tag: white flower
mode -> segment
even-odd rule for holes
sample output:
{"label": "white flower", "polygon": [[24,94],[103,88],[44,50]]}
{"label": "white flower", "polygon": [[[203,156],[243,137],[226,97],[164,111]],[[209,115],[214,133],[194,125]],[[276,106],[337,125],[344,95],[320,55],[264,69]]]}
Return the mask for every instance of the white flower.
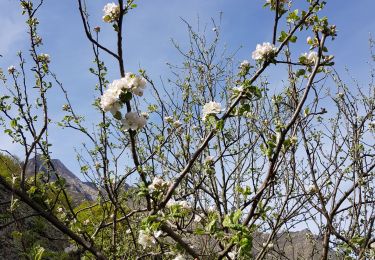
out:
{"label": "white flower", "polygon": [[120,6],[112,2],[105,5],[103,9],[104,14],[102,18],[104,22],[105,22],[109,23],[114,22],[119,18],[120,12]]}
{"label": "white flower", "polygon": [[136,95],[138,96],[142,96],[147,82],[146,81],[143,77],[135,75],[136,74],[130,73],[126,73],[125,77],[123,79],[131,92]]}
{"label": "white flower", "polygon": [[250,62],[247,60],[245,60],[241,62],[240,67],[241,70],[248,70],[246,69],[250,68]]}
{"label": "white flower", "polygon": [[163,118],[165,119],[164,120],[168,123],[173,123],[173,117],[171,116],[167,116]]}
{"label": "white flower", "polygon": [[233,88],[233,92],[238,93],[244,92],[243,91],[244,89],[242,85],[241,85],[237,87],[235,87]]}
{"label": "white flower", "polygon": [[274,45],[268,42],[264,42],[261,46],[261,44],[257,44],[256,49],[252,54],[252,58],[255,60],[267,60],[274,57],[275,53],[276,53],[277,49]]}
{"label": "white flower", "polygon": [[228,255],[230,258],[231,259],[236,259],[236,252],[229,252]]}
{"label": "white flower", "polygon": [[128,129],[137,130],[142,128],[146,125],[147,121],[143,116],[139,116],[136,112],[128,112],[121,121],[123,125],[122,124],[122,129],[125,130],[130,130]]}
{"label": "white flower", "polygon": [[154,237],[147,232],[143,230],[140,230],[138,239],[138,243],[143,246],[143,248],[151,247],[156,244],[156,241]]}
{"label": "white flower", "polygon": [[221,104],[213,101],[206,103],[203,107],[202,114],[202,118],[205,122],[207,116],[210,115],[214,114],[218,114],[222,112]]}
{"label": "white flower", "polygon": [[126,92],[130,92],[135,95],[142,96],[146,85],[146,80],[142,77],[141,77],[129,72],[125,74],[125,77],[114,81],[108,85],[108,89],[104,92],[101,98],[100,105],[103,111],[107,112],[110,111],[114,116],[121,108],[122,101],[120,99],[121,93]]}
{"label": "white flower", "polygon": [[151,191],[155,191],[154,190],[158,191],[162,191],[169,187],[169,183],[165,181],[161,178],[160,177],[156,177],[153,180],[153,181],[148,187]]}
{"label": "white flower", "polygon": [[177,121],[174,121],[172,125],[174,128],[178,128],[182,126],[182,124],[179,120],[175,120]]}
{"label": "white flower", "polygon": [[204,161],[205,164],[211,164],[213,162],[214,158],[213,156],[207,156]]}
{"label": "white flower", "polygon": [[132,232],[131,229],[127,229],[126,232],[126,234],[130,234]]}
{"label": "white flower", "polygon": [[185,256],[180,254],[181,255],[177,255],[173,260],[186,260]]}
{"label": "white flower", "polygon": [[88,220],[87,218],[83,223],[84,225],[88,225],[90,222],[89,218]]}
{"label": "white flower", "polygon": [[318,59],[318,55],[317,52],[313,51],[312,51],[308,53],[304,53],[303,55],[306,59],[306,63],[309,65],[315,65],[315,63],[316,63]]}
{"label": "white flower", "polygon": [[147,119],[149,118],[149,113],[145,112],[141,112],[141,116],[142,116]]}
{"label": "white flower", "polygon": [[181,201],[169,200],[167,204],[166,203],[166,207],[170,208],[173,207],[178,206],[185,210],[190,210],[191,208],[191,207],[187,201]]}
{"label": "white flower", "polygon": [[154,232],[154,237],[157,238],[159,237],[164,233],[160,230]]}
{"label": "white flower", "polygon": [[62,213],[63,211],[63,207],[62,209],[61,207],[57,209],[58,214],[59,213]]}
{"label": "white flower", "polygon": [[308,187],[308,191],[310,194],[314,194],[318,192],[318,188],[313,184],[312,184]]}
{"label": "white flower", "polygon": [[121,104],[119,100],[119,93],[115,89],[111,88],[108,88],[103,94],[100,101],[100,106],[104,112],[106,112],[110,111],[113,115],[117,113],[121,108]]}
{"label": "white flower", "polygon": [[48,63],[50,62],[50,58],[49,54],[46,54],[42,53],[37,56],[37,60],[41,62]]}
{"label": "white flower", "polygon": [[185,201],[179,201],[179,205],[180,205],[182,209],[189,210],[191,209],[191,207],[188,202],[184,200]]}
{"label": "white flower", "polygon": [[66,253],[68,253],[73,252],[78,250],[76,249],[78,249],[76,245],[71,245],[73,244],[70,245],[64,249],[65,254]]}
{"label": "white flower", "polygon": [[16,70],[15,66],[11,65],[13,66],[9,66],[8,69],[7,68],[9,74],[13,74]]}
{"label": "white flower", "polygon": [[197,223],[200,222],[201,222],[202,218],[203,217],[198,214],[196,214],[193,221]]}

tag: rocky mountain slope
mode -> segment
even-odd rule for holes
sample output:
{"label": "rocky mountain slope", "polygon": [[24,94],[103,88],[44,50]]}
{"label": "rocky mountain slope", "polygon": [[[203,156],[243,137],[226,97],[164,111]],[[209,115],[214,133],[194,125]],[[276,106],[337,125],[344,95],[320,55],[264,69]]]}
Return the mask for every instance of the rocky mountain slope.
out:
{"label": "rocky mountain slope", "polygon": [[[51,162],[55,171],[60,177],[65,179],[66,183],[66,188],[68,193],[72,198],[74,202],[82,202],[86,200],[92,201],[96,199],[98,191],[92,183],[82,181],[67,168],[60,160],[56,159],[52,159]],[[45,174],[50,172],[49,177],[51,181],[56,181],[56,175],[54,172],[48,171],[46,165],[40,156],[37,156],[29,161],[27,165],[26,172],[27,176],[31,176],[35,174],[41,172]],[[45,178],[49,178],[46,175]]]}

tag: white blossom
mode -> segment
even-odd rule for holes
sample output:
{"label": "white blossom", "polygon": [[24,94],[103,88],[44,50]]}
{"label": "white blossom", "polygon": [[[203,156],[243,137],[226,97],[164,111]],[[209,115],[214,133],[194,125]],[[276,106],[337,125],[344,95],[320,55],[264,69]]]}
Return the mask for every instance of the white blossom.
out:
{"label": "white blossom", "polygon": [[151,191],[155,191],[154,190],[158,191],[162,191],[169,187],[169,182],[164,181],[163,179],[159,177],[155,177],[153,180],[153,181],[148,187]]}
{"label": "white blossom", "polygon": [[202,118],[205,122],[207,116],[210,115],[214,114],[218,114],[222,112],[221,104],[217,102],[212,101],[207,103],[203,106],[202,114]]}
{"label": "white blossom", "polygon": [[247,60],[245,60],[241,62],[240,67],[241,70],[248,70],[246,69],[250,68],[250,62]]}
{"label": "white blossom", "polygon": [[141,112],[141,116],[142,116],[147,119],[149,118],[149,113],[145,112]]}
{"label": "white blossom", "polygon": [[317,52],[313,51],[312,51],[308,53],[304,53],[303,55],[306,59],[306,63],[309,65],[315,65],[315,63],[316,63],[318,59],[318,55]]}
{"label": "white blossom", "polygon": [[122,92],[130,92],[135,95],[142,96],[146,85],[146,81],[143,77],[135,75],[135,74],[128,72],[123,78],[115,80],[108,85],[108,89],[104,92],[101,98],[100,105],[103,111],[107,112],[110,111],[114,116],[121,108],[121,103],[120,96]]}
{"label": "white blossom", "polygon": [[49,54],[46,54],[42,53],[38,55],[37,58],[38,61],[46,63],[50,63],[50,58]]}
{"label": "white blossom", "polygon": [[236,252],[229,252],[228,255],[230,258],[231,259],[236,259]]}
{"label": "white blossom", "polygon": [[171,207],[180,206],[182,209],[189,210],[191,209],[191,207],[188,202],[184,200],[185,201],[181,201],[169,200],[167,204],[166,203],[166,207],[171,208]]}
{"label": "white blossom", "polygon": [[104,22],[105,22],[109,23],[114,22],[119,18],[120,14],[120,6],[112,2],[105,5],[103,9],[104,14],[102,18]]}
{"label": "white blossom", "polygon": [[197,214],[194,216],[194,220],[192,221],[197,222],[195,223],[201,222],[202,218],[202,216],[198,214]]}
{"label": "white blossom", "polygon": [[11,65],[13,66],[9,66],[8,69],[7,68],[9,74],[13,74],[16,70],[15,66]]}
{"label": "white blossom", "polygon": [[213,156],[208,156],[204,159],[204,163],[207,164],[209,164],[213,162],[214,158]]}
{"label": "white blossom", "polygon": [[237,87],[235,87],[233,88],[233,92],[238,93],[244,92],[243,91],[244,89],[242,85],[241,85]]}
{"label": "white blossom", "polygon": [[310,194],[314,194],[318,192],[318,191],[317,187],[313,184],[312,184],[307,188],[309,189],[307,189]]}
{"label": "white blossom", "polygon": [[100,101],[100,106],[104,112],[108,112],[109,110],[114,116],[121,108],[121,104],[119,98],[119,93],[115,89],[111,88],[108,88],[103,94]]}
{"label": "white blossom", "polygon": [[157,238],[159,237],[164,233],[160,230],[154,232],[154,237]]}
{"label": "white blossom", "polygon": [[173,123],[173,117],[171,116],[167,116],[163,118],[165,119],[164,120],[168,123]]}
{"label": "white blossom", "polygon": [[261,44],[257,44],[256,49],[252,54],[252,58],[255,60],[267,60],[274,57],[275,53],[276,53],[277,49],[274,45],[268,42],[264,42],[261,46]]}
{"label": "white blossom", "polygon": [[133,130],[137,130],[142,128],[146,125],[147,121],[144,117],[139,115],[135,112],[128,112],[121,121],[122,123],[122,129],[125,130],[129,130],[129,129]]}
{"label": "white blossom", "polygon": [[138,238],[138,243],[143,246],[143,248],[151,247],[156,244],[156,240],[155,239],[150,233],[143,230],[140,230]]}
{"label": "white blossom", "polygon": [[176,256],[173,260],[186,260],[185,256],[180,254]]}
{"label": "white blossom", "polygon": [[182,126],[182,123],[178,120],[177,120],[173,122],[172,125],[174,128],[178,128]]}

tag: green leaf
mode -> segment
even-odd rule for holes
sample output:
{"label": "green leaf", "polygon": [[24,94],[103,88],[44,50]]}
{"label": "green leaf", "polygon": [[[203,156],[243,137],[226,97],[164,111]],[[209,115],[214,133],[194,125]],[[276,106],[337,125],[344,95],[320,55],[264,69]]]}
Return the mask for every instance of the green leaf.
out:
{"label": "green leaf", "polygon": [[224,120],[218,120],[216,123],[216,129],[220,131],[223,130],[224,126]]}
{"label": "green leaf", "polygon": [[296,73],[296,77],[299,77],[305,75],[306,71],[303,69],[299,69]]}
{"label": "green leaf", "polygon": [[14,119],[10,121],[10,124],[11,128],[16,128],[17,126],[17,120]]}

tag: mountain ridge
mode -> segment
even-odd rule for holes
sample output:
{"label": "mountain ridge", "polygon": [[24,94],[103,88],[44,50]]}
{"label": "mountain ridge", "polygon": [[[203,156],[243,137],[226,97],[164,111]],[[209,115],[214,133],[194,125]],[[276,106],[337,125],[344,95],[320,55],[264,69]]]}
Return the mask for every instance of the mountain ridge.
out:
{"label": "mountain ridge", "polygon": [[37,156],[29,160],[26,167],[26,176],[30,177],[31,176],[39,173],[43,173],[43,179],[51,181],[56,181],[57,179],[56,174],[65,180],[65,186],[69,194],[70,194],[74,203],[80,203],[86,200],[91,201],[96,200],[98,194],[98,190],[93,182],[85,182],[81,180],[72,172],[58,159],[51,159],[50,161],[53,169],[48,169],[47,165],[45,161],[39,154]]}

